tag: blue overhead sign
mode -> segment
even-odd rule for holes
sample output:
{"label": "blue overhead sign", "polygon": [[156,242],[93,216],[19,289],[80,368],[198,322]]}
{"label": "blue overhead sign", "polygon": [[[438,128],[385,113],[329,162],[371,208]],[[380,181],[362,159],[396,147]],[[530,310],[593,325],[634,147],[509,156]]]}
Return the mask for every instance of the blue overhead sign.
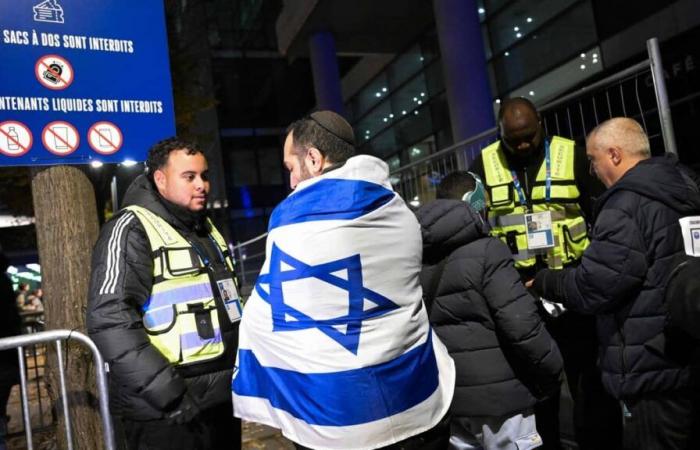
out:
{"label": "blue overhead sign", "polygon": [[158,0],[0,0],[0,132],[0,166],[88,163],[92,161],[108,162],[143,161],[150,146],[159,140],[176,134],[163,2]]}

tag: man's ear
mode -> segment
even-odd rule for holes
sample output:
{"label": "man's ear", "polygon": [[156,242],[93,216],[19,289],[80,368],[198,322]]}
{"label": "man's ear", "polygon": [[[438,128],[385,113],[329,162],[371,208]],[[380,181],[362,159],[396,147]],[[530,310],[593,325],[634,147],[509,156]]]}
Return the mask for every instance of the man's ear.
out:
{"label": "man's ear", "polygon": [[323,171],[326,160],[325,156],[315,147],[309,147],[305,160],[310,173],[314,176],[320,175]]}
{"label": "man's ear", "polygon": [[166,177],[162,170],[158,169],[153,174],[153,179],[156,186],[159,191],[161,191],[165,189],[166,183]]}
{"label": "man's ear", "polygon": [[607,152],[609,157],[614,165],[619,165],[622,161],[622,151],[623,150],[618,147],[609,147]]}

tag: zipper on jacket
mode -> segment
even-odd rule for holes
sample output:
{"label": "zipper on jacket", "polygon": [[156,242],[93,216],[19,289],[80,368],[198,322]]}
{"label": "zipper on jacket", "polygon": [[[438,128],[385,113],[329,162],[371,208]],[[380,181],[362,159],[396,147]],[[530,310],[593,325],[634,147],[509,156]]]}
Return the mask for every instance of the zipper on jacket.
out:
{"label": "zipper on jacket", "polygon": [[617,317],[615,315],[615,322],[617,326],[621,341],[622,345],[621,350],[621,361],[622,375],[621,373],[622,378],[622,382],[624,382],[627,373],[625,355],[626,346],[626,342],[624,334],[624,325],[621,326],[619,322]]}

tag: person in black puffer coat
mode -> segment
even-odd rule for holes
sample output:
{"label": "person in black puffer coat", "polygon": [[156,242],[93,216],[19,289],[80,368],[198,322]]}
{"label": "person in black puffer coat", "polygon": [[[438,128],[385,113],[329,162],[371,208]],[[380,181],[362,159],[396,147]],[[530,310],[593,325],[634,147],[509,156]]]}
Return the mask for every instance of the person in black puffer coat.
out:
{"label": "person in black puffer coat", "polygon": [[475,184],[469,173],[457,172],[446,177],[438,189],[438,200],[425,205],[416,212],[422,229],[424,252],[421,279],[431,324],[454,360],[457,372],[455,393],[451,408],[452,419],[451,448],[465,448],[464,444],[489,449],[529,449],[541,445],[532,409],[538,398],[543,398],[559,389],[562,361],[559,349],[544,327],[534,300],[525,289],[514,266],[510,250],[498,239],[490,236],[488,227],[477,213],[460,198]]}
{"label": "person in black puffer coat", "polygon": [[595,315],[600,345],[599,359],[604,387],[615,397],[622,400],[626,408],[624,434],[625,448],[646,449],[668,449],[699,448],[690,442],[693,416],[697,417],[697,410],[691,395],[691,351],[688,339],[675,340],[668,332],[667,309],[664,301],[666,286],[677,261],[685,254],[679,218],[700,214],[700,195],[693,179],[672,155],[652,158],[648,139],[641,126],[631,119],[616,118],[599,125],[588,137],[587,150],[593,169],[608,189],[595,206],[596,219],[590,246],[585,250],[580,267],[558,271],[542,270],[535,278],[533,288],[547,299],[561,302],[568,308],[582,313]]}
{"label": "person in black puffer coat", "polygon": [[[238,341],[238,321],[231,324],[220,294],[213,288],[181,284],[179,289],[163,291],[166,283],[188,283],[187,275],[177,275],[171,264],[179,263],[165,246],[153,251],[144,223],[135,211],[125,208],[133,205],[143,208],[167,224],[149,225],[174,240],[167,226],[191,245],[187,262],[195,265],[197,272],[232,275],[226,264],[225,256],[217,245],[212,224],[206,220],[206,199],[209,188],[207,163],[203,153],[193,144],[171,138],[154,145],[149,153],[148,174],[137,177],[126,192],[123,208],[102,229],[94,249],[86,319],[89,336],[93,339],[110,368],[109,379],[110,408],[115,421],[115,432],[120,449],[241,449],[240,421],[233,417],[230,386]],[[165,330],[147,331],[145,314],[156,295],[165,293],[177,312],[172,314],[172,324]],[[193,340],[197,336],[198,352],[207,350],[208,342],[223,342],[223,354],[212,359],[190,362],[184,359],[185,339]],[[174,344],[184,364],[172,362],[154,342],[154,337],[165,335],[171,330],[179,334]],[[189,310],[196,314],[196,329],[194,333],[187,329]],[[203,304],[213,295],[216,299],[215,311],[204,310]],[[219,333],[213,330],[212,313],[218,316]],[[154,257],[159,258],[158,275],[154,273]],[[189,295],[185,310],[177,303]]]}
{"label": "person in black puffer coat", "polygon": [[[0,248],[0,338],[21,335],[21,319],[16,305],[14,292],[12,288],[12,284],[6,272],[10,262]],[[6,414],[6,409],[10,394],[13,386],[19,383],[20,379],[19,364],[16,350],[12,349],[0,351],[0,450],[6,450],[5,437],[7,433],[7,423],[9,418]]]}

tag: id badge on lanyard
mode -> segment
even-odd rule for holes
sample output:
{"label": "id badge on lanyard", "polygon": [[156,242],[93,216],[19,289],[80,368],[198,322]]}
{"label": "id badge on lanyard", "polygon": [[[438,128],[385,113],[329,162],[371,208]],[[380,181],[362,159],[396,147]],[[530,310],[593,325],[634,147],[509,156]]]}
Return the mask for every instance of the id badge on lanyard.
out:
{"label": "id badge on lanyard", "polygon": [[[219,270],[215,270],[210,263],[204,252],[200,251],[197,246],[191,243],[194,249],[199,254],[208,270],[210,279],[217,292],[215,293],[223,304],[231,324],[235,323],[241,320],[242,314],[242,309],[240,296],[232,273],[225,269]],[[214,246],[217,250],[224,268],[226,266],[225,258],[219,249],[215,241],[209,236]]]}
{"label": "id badge on lanyard", "polygon": [[551,212],[549,211],[545,211],[543,212],[524,214],[527,233],[526,233],[528,249],[533,250],[546,249],[554,247],[554,241]]}
{"label": "id badge on lanyard", "polygon": [[219,295],[223,302],[230,322],[233,323],[240,321],[242,316],[242,310],[240,296],[234,280],[230,275],[223,278],[217,278],[215,281]]}
{"label": "id badge on lanyard", "polygon": [[[524,214],[524,224],[526,228],[526,234],[528,250],[536,250],[549,249],[555,247],[551,211],[545,211],[536,213],[528,213]],[[549,141],[545,140],[545,202],[549,203],[551,199],[551,162],[550,145]],[[514,186],[519,198],[520,203],[526,210],[529,209],[526,198],[519,180],[515,171],[511,171],[513,179]]]}

